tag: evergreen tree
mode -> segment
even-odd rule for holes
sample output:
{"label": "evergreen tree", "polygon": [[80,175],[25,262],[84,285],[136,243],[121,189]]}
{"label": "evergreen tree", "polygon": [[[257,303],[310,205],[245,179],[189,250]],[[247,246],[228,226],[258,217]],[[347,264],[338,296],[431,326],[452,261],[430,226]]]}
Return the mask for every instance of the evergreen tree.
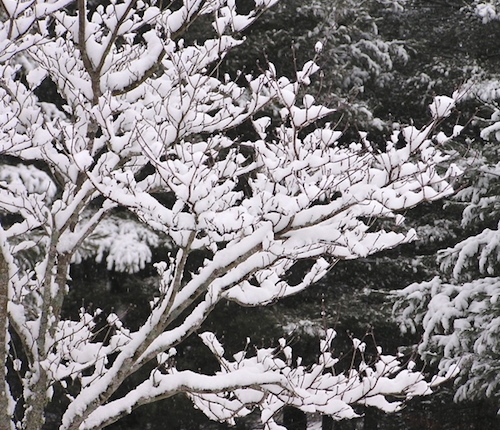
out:
{"label": "evergreen tree", "polygon": [[[461,371],[457,381],[456,400],[493,399],[497,405],[500,395],[499,384],[497,376],[500,364],[498,336],[500,324],[500,310],[497,302],[500,292],[500,229],[500,165],[498,161],[500,153],[500,111],[498,107],[500,82],[497,74],[483,70],[464,85],[463,102],[471,101],[480,106],[472,122],[480,130],[480,137],[468,140],[468,151],[461,161],[466,173],[462,185],[450,203],[462,211],[462,240],[438,252],[439,274],[434,279],[420,283],[414,283],[397,294],[401,297],[394,308],[403,330],[422,331],[422,340],[417,349],[423,358],[438,365],[440,371],[458,366]],[[474,2],[472,10],[485,26],[497,19],[494,3]]]}

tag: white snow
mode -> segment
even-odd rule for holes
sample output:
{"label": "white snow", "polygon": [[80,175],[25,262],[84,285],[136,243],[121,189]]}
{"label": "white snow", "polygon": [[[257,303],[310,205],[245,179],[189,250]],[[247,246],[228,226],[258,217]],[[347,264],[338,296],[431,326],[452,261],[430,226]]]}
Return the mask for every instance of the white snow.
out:
{"label": "white snow", "polygon": [[[334,111],[318,104],[306,90],[320,66],[308,60],[292,79],[281,77],[273,64],[243,84],[206,72],[242,41],[230,34],[244,28],[276,0],[258,0],[247,15],[238,14],[234,1],[185,0],[176,11],[138,4],[128,10],[129,0],[96,7],[86,25],[85,41],[79,39],[79,17],[64,8],[68,1],[14,3],[9,0],[4,5],[17,26],[11,41],[14,50],[1,52],[0,153],[27,163],[0,168],[0,210],[14,215],[8,229],[0,229],[0,247],[9,267],[9,313],[25,350],[31,352],[34,364],[14,362],[22,374],[26,394],[35,389],[40,372],[46,372],[50,385],[74,378],[60,429],[96,427],[129,412],[139,404],[183,392],[210,418],[231,422],[258,407],[267,429],[279,429],[273,418],[286,405],[343,418],[355,417],[354,404],[369,404],[391,412],[400,406],[385,399],[396,394],[403,399],[431,392],[420,372],[407,370],[398,359],[383,355],[348,372],[331,372],[339,360],[333,348],[334,330],[327,330],[316,364],[306,368],[294,358],[291,346],[281,339],[278,350],[261,348],[253,354],[243,350],[228,358],[214,333],[204,333],[201,337],[221,366],[213,376],[174,368],[175,347],[201,326],[219,300],[228,300],[257,307],[299,292],[323,277],[337,260],[364,257],[415,239],[414,230],[379,228],[370,221],[376,218],[401,222],[400,213],[414,206],[450,195],[457,170],[435,168],[447,158],[432,144],[447,137],[431,135],[438,121],[452,113],[456,99],[438,95],[431,106],[432,124],[421,129],[411,126],[400,130],[409,145],[398,150],[393,143],[382,153],[372,150],[367,133],[361,133],[361,141],[338,145],[342,133],[321,119]],[[105,262],[108,269],[133,273],[145,268],[153,260],[153,249],[170,247],[172,252],[156,265],[159,280],[149,299],[152,309],[140,328],[131,331],[121,313],[83,310],[72,319],[56,315],[62,294],[73,288],[65,262],[71,255],[75,263],[87,258]],[[198,13],[199,6],[218,31],[198,45],[169,39]],[[489,271],[490,258],[499,246],[495,232],[459,248],[467,256],[478,254],[481,270]],[[31,91],[49,74],[64,102],[64,108],[41,103]],[[115,393],[127,374],[135,372],[152,359],[162,364],[121,397]],[[289,285],[286,274],[297,261],[306,259],[314,262],[298,284]],[[20,65],[17,59],[29,50],[31,63],[26,85],[15,77]],[[476,322],[459,318],[450,323],[446,314],[439,320],[443,327],[464,330]],[[256,134],[235,138],[227,131],[252,120]],[[200,249],[208,256],[187,274],[186,259]],[[108,324],[106,343],[95,335],[97,317]],[[44,43],[22,32],[37,20]],[[55,17],[57,38],[49,38],[45,13]],[[366,345],[354,338],[353,353],[362,359]],[[451,301],[447,295],[432,303],[443,308]],[[283,115],[262,116],[265,105]],[[452,338],[444,347],[452,353],[458,344]],[[124,36],[107,49],[113,34]],[[477,302],[472,309],[482,310],[485,304]],[[319,41],[314,48],[318,55],[323,48]],[[470,299],[461,296],[460,309]],[[138,39],[134,33],[147,26]],[[452,138],[462,130],[456,125]],[[49,166],[46,172],[34,166]]]}
{"label": "white snow", "polygon": [[435,119],[441,118],[445,118],[449,116],[455,107],[455,99],[447,96],[436,96],[433,101],[429,106],[432,116]]}

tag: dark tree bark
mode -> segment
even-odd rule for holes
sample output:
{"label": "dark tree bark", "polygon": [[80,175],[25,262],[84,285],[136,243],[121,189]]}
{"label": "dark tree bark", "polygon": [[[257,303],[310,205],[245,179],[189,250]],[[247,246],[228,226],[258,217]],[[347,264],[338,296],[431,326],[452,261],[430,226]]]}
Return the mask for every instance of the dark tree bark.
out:
{"label": "dark tree bark", "polygon": [[6,340],[7,332],[7,317],[8,295],[9,267],[2,251],[0,248],[0,428],[5,429],[10,428],[10,417],[8,413],[8,396],[6,378],[6,374],[7,344]]}

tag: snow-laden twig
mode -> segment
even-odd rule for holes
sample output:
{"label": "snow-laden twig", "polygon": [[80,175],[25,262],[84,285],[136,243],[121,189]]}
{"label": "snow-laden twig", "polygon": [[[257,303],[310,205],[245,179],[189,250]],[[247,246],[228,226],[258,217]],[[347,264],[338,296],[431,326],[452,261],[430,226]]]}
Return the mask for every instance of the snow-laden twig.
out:
{"label": "snow-laden twig", "polygon": [[[185,391],[211,418],[231,420],[258,404],[267,427],[274,427],[273,415],[286,404],[339,417],[352,417],[352,404],[365,403],[393,410],[383,397],[396,392],[409,396],[428,392],[420,373],[401,368],[395,359],[380,355],[377,362],[338,376],[328,370],[336,359],[323,347],[317,365],[307,368],[290,364],[290,351],[284,346],[285,361],[264,349],[228,362],[216,347],[213,351],[223,365],[217,375],[201,375],[160,366],[121,398],[118,389],[149,362],[169,355],[177,345],[198,331],[219,301],[230,300],[246,306],[261,306],[301,291],[320,279],[337,261],[363,257],[413,240],[416,232],[404,229],[402,212],[423,202],[434,201],[452,193],[458,168],[438,169],[448,159],[433,144],[435,126],[450,112],[452,98],[436,97],[429,124],[421,128],[407,127],[389,137],[384,153],[375,151],[364,132],[356,142],[345,142],[326,117],[334,111],[318,103],[306,89],[320,67],[312,60],[299,67],[293,79],[281,77],[271,61],[254,75],[218,76],[217,66],[230,50],[244,42],[240,32],[276,1],[256,0],[253,9],[242,15],[233,1],[183,0],[175,10],[141,1],[119,0],[106,5],[92,5],[80,0],[72,12],[65,1],[3,1],[7,19],[0,28],[0,152],[6,165],[0,169],[0,202],[2,253],[8,266],[8,321],[22,347],[12,367],[22,377],[25,417],[11,426],[39,430],[56,386],[67,394],[68,404],[60,421],[60,429],[86,429],[110,423],[142,404]],[[107,268],[134,273],[153,261],[153,249],[167,254],[156,265],[159,283],[151,294],[149,313],[137,330],[131,330],[117,314],[82,308],[76,316],[62,314],[64,298],[74,286],[70,279],[70,264],[89,258],[107,262]],[[180,38],[195,20],[206,20],[213,32],[202,41],[188,45]],[[57,88],[58,102],[40,99],[34,91],[46,78]],[[311,261],[298,283],[290,283],[287,273],[299,260]],[[372,221],[381,218],[394,221],[394,231],[381,229]],[[203,256],[195,267],[187,263],[194,254]],[[4,329],[5,344],[13,341]],[[407,145],[399,148],[400,137]]]}

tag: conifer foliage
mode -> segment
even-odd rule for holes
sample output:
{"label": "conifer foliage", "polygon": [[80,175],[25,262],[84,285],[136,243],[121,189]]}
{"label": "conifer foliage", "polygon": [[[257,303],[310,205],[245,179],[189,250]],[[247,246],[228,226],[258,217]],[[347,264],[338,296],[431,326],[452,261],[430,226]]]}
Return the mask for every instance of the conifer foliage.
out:
{"label": "conifer foliage", "polygon": [[[455,400],[460,401],[490,398],[496,405],[500,396],[500,388],[497,376],[500,369],[500,345],[498,341],[500,326],[500,312],[498,299],[500,294],[500,199],[500,165],[499,161],[500,123],[500,111],[498,105],[500,82],[496,68],[486,67],[477,71],[475,76],[463,85],[463,102],[473,102],[481,107],[471,120],[478,129],[478,136],[470,140],[467,152],[460,161],[462,167],[467,172],[461,185],[449,204],[461,207],[462,211],[461,229],[463,235],[457,243],[438,252],[439,273],[435,278],[421,283],[414,283],[397,293],[399,297],[394,310],[403,331],[422,332],[422,340],[417,349],[424,359],[437,365],[442,373],[451,367],[460,367]],[[498,20],[499,1],[488,1],[476,0],[464,9],[483,25],[490,25]]]}
{"label": "conifer foliage", "polygon": [[[462,224],[466,237],[453,246],[439,251],[437,257],[440,268],[439,276],[427,282],[412,284],[396,294],[400,297],[393,309],[404,331],[423,332],[422,342],[418,346],[420,354],[429,361],[437,364],[442,373],[451,367],[461,367],[461,372],[456,381],[458,386],[455,397],[456,401],[500,397],[500,389],[497,376],[500,366],[500,351],[498,339],[500,327],[500,312],[498,300],[500,296],[500,270],[499,266],[500,244],[500,224],[499,185],[500,171],[498,139],[499,135],[498,109],[494,109],[481,133],[483,140],[479,149],[472,148],[462,162],[468,170],[466,186],[456,193],[453,204],[463,205]],[[492,102],[491,91],[491,82],[483,82],[474,88],[476,96],[480,96],[485,107]]]}
{"label": "conifer foliage", "polygon": [[[399,226],[404,209],[451,194],[456,167],[440,170],[436,166],[447,158],[431,143],[435,125],[453,109],[455,99],[438,96],[431,106],[432,120],[421,129],[410,126],[392,134],[384,152],[375,151],[363,133],[356,142],[346,142],[326,119],[334,110],[318,105],[306,89],[318,68],[313,59],[299,68],[294,79],[281,78],[271,62],[255,75],[228,76],[219,67],[230,50],[244,41],[239,34],[276,1],[255,0],[252,8],[239,9],[233,0],[187,0],[158,4],[132,0],[92,3],[85,0],[4,0],[0,30],[0,215],[1,322],[0,327],[0,354],[5,363],[0,372],[0,405],[2,428],[41,429],[48,405],[62,392],[64,409],[59,421],[60,429],[98,429],[112,423],[139,406],[183,392],[211,418],[230,422],[258,407],[266,429],[279,428],[273,417],[286,405],[339,418],[354,417],[353,404],[368,404],[390,412],[401,406],[385,399],[396,394],[403,398],[429,393],[439,378],[426,382],[422,374],[380,351],[371,361],[363,359],[364,344],[355,342],[359,365],[337,375],[331,347],[335,332],[326,331],[316,365],[303,367],[283,340],[272,349],[245,350],[228,359],[213,333],[200,335],[221,366],[214,375],[175,368],[176,346],[198,330],[218,302],[228,300],[247,306],[261,306],[303,290],[322,277],[337,260],[362,257],[414,239],[414,233]],[[67,317],[62,311],[64,300],[72,286],[69,266],[85,258],[104,259],[119,270],[135,271],[152,263],[151,248],[167,245],[171,250],[155,263],[159,280],[151,298],[149,315],[138,329],[131,330],[116,314],[105,314],[107,336],[103,337],[96,321],[104,316],[98,306]],[[195,41],[189,37],[190,26],[198,20],[211,23],[211,33]],[[299,283],[288,283],[287,272],[301,259],[310,262]],[[146,368],[153,370],[126,394],[117,390],[131,376]],[[57,96],[49,100],[38,90],[41,84],[54,88]],[[193,253],[205,256],[194,269],[186,264]],[[383,230],[377,218],[391,221]]]}

